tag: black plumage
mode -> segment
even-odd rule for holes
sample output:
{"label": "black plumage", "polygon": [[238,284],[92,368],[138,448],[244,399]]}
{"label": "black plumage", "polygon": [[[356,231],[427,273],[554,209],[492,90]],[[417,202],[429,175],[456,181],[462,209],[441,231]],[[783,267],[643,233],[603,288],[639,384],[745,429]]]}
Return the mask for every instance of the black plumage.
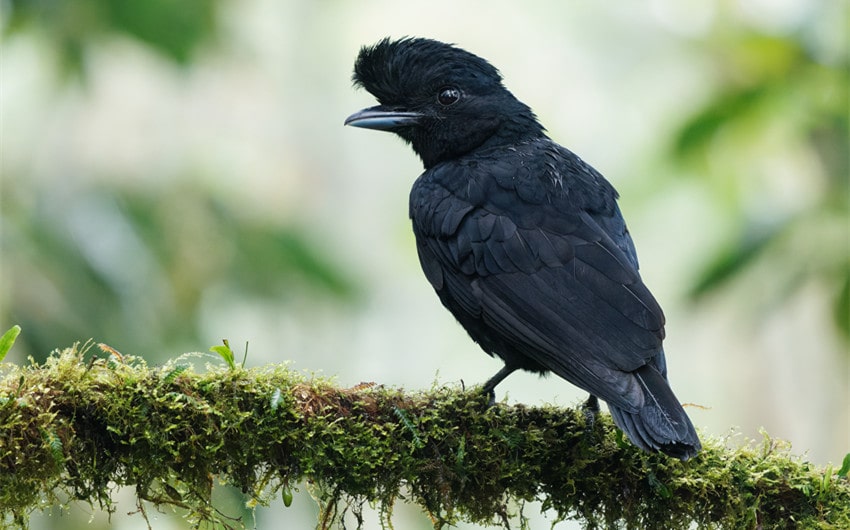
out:
{"label": "black plumage", "polygon": [[539,373],[553,372],[606,402],[615,421],[634,444],[648,451],[661,451],[684,460],[698,453],[701,444],[689,419],[668,384],[663,347],[665,319],[662,310],[640,278],[634,245],[616,202],[618,194],[604,177],[573,153],[549,139],[532,111],[504,88],[499,72],[484,59],[451,45],[427,39],[409,38],[394,41],[385,39],[360,51],[352,79],[375,96],[380,104],[350,116],[345,124],[394,132],[410,144],[426,167],[412,188],[409,207],[422,269],[443,303],[487,354],[500,356],[506,366],[484,385],[488,392],[517,368]]}

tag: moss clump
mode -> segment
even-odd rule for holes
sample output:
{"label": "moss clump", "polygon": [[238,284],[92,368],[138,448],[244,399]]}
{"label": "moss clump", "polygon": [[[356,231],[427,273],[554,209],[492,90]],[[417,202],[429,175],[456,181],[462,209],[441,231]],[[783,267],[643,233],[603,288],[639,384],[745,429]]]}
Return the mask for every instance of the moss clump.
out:
{"label": "moss clump", "polygon": [[134,485],[142,514],[146,505],[182,507],[195,520],[237,525],[216,511],[210,500],[213,477],[242,489],[255,502],[263,504],[299,480],[310,479],[323,506],[319,527],[330,527],[347,507],[376,502],[389,515],[394,500],[402,494],[423,506],[438,528],[461,520],[507,525],[510,503],[537,500],[563,518],[579,518],[590,528],[618,526],[628,528],[756,528],[850,528],[850,486],[846,478],[790,456],[787,446],[765,437],[764,442],[732,451],[716,440],[707,440],[702,454],[686,463],[659,455],[646,455],[625,442],[605,414],[589,425],[580,411],[550,407],[500,406],[487,408],[484,396],[447,387],[413,394],[370,384],[343,390],[322,379],[308,379],[279,365],[250,370],[211,368],[202,374],[179,362],[152,369],[139,359],[114,356],[87,362],[76,348],[53,355],[43,366],[4,366],[0,386],[0,515],[4,524],[24,527],[30,511],[52,505],[60,497],[87,502],[111,512],[110,495],[117,486]]}

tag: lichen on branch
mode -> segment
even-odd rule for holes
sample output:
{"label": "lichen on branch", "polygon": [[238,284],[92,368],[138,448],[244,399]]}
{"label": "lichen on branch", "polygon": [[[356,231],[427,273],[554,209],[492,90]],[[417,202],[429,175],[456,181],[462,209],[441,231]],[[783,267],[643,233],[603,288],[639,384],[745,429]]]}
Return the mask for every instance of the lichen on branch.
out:
{"label": "lichen on branch", "polygon": [[308,479],[321,506],[319,528],[332,527],[346,508],[373,502],[387,515],[400,495],[421,505],[439,528],[461,520],[505,526],[512,520],[511,508],[536,499],[560,518],[578,518],[589,528],[611,527],[644,528],[843,528],[850,527],[850,483],[831,468],[822,469],[791,455],[787,444],[768,438],[735,450],[709,438],[699,456],[687,462],[641,452],[626,442],[605,414],[591,417],[580,410],[500,404],[491,408],[481,393],[447,386],[414,393],[367,383],[348,389],[274,365],[251,369],[209,366],[200,373],[184,358],[153,368],[137,357],[85,358],[85,349],[73,348],[54,353],[43,365],[0,365],[0,525],[26,527],[29,513],[65,498],[114,511],[111,495],[118,486],[134,486],[141,517],[150,506],[180,508],[191,519],[238,527],[240,523],[217,511],[210,500],[214,478],[245,491],[247,502],[265,504],[288,494],[295,483]]}

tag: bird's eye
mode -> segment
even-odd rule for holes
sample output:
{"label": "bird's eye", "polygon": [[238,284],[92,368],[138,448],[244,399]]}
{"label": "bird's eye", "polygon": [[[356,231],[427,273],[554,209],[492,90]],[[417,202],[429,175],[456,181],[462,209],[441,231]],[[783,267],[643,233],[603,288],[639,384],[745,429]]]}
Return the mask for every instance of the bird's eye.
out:
{"label": "bird's eye", "polygon": [[446,106],[452,105],[457,102],[460,98],[461,94],[460,90],[455,87],[448,86],[440,89],[438,96],[438,101],[441,105]]}

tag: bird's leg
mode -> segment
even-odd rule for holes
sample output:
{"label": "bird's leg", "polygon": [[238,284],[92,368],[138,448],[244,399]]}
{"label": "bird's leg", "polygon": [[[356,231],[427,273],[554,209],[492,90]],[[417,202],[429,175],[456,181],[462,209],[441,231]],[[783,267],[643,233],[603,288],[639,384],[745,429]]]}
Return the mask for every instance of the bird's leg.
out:
{"label": "bird's leg", "polygon": [[495,395],[494,388],[503,380],[518,368],[506,365],[501,369],[483,385],[482,391],[489,396],[488,407],[495,405]]}
{"label": "bird's leg", "polygon": [[587,426],[591,428],[594,426],[596,417],[600,411],[599,403],[597,397],[591,394],[581,407]]}

